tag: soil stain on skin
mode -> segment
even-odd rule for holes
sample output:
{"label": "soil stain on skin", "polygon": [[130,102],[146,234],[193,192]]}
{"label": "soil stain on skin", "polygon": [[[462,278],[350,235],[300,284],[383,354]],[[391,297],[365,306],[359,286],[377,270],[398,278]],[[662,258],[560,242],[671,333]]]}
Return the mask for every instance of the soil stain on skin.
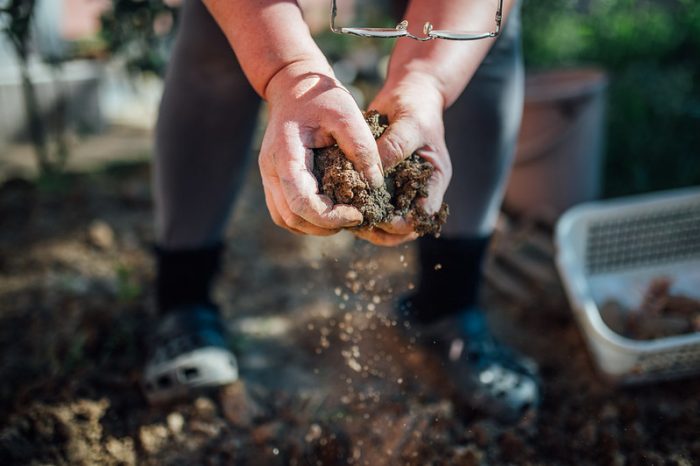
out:
{"label": "soil stain on skin", "polygon": [[[315,150],[314,173],[320,185],[322,193],[327,196],[336,204],[347,204],[357,208],[363,214],[363,223],[355,228],[370,229],[382,223],[389,222],[393,217],[398,216],[410,219],[418,235],[432,234],[438,236],[442,226],[446,221],[449,211],[447,204],[443,203],[437,213],[431,215],[416,203],[419,199],[428,195],[427,184],[435,168],[428,162],[415,153],[391,169],[386,171],[384,187],[372,188],[364,176],[355,170],[352,164],[345,156],[338,146],[334,146]],[[381,115],[375,111],[370,111],[364,116],[376,140],[381,136],[388,126]]]}

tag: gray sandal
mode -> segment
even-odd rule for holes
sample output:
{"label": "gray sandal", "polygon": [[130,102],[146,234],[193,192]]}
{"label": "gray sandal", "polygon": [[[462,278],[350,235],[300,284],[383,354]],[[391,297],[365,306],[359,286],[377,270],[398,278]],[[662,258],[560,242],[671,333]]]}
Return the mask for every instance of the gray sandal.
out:
{"label": "gray sandal", "polygon": [[504,423],[516,423],[521,419],[536,413],[541,400],[541,383],[536,363],[530,359],[513,351],[496,340],[491,334],[482,311],[475,309],[469,309],[427,325],[415,323],[406,318],[406,299],[402,304],[403,308],[401,317],[407,322],[410,331],[425,348],[435,353],[443,360],[448,371],[458,399],[474,409],[494,417]]}
{"label": "gray sandal", "polygon": [[220,386],[235,382],[238,378],[238,368],[235,356],[228,348],[225,329],[216,309],[210,306],[192,306],[173,311],[165,316],[159,324],[152,345],[153,350],[145,366],[143,377],[143,386],[146,397],[152,403],[163,402],[186,396],[195,390]]}

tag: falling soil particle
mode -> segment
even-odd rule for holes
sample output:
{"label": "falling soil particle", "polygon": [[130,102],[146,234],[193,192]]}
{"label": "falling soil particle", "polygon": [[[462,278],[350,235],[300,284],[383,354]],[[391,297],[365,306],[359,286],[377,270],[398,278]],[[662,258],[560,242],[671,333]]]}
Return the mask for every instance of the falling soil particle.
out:
{"label": "falling soil particle", "polygon": [[[397,216],[411,219],[414,229],[419,235],[432,234],[437,236],[449,213],[448,205],[443,203],[437,213],[431,215],[416,203],[419,199],[428,195],[427,184],[434,171],[434,167],[428,162],[415,153],[394,167],[386,171],[384,185],[378,188],[372,188],[364,176],[356,170],[337,145],[315,150],[314,173],[320,184],[322,193],[326,195],[336,204],[345,204],[355,206],[363,215],[363,223],[355,228],[370,229]],[[369,110],[365,116],[374,137],[378,139],[388,127],[378,112]]]}

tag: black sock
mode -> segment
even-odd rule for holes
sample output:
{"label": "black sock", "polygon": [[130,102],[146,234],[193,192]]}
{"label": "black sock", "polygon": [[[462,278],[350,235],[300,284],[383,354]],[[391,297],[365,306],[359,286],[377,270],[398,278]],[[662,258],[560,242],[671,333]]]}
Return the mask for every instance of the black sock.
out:
{"label": "black sock", "polygon": [[156,247],[157,272],[156,285],[156,296],[159,313],[166,313],[185,306],[194,305],[201,305],[214,306],[211,297],[211,286],[219,271],[223,249],[221,243],[216,245],[197,249],[169,250]]}
{"label": "black sock", "polygon": [[409,305],[405,310],[411,319],[423,323],[431,322],[477,305],[479,291],[482,280],[482,265],[491,237],[462,238],[452,239],[425,237],[419,240],[419,255],[420,281],[418,290],[410,299]]}

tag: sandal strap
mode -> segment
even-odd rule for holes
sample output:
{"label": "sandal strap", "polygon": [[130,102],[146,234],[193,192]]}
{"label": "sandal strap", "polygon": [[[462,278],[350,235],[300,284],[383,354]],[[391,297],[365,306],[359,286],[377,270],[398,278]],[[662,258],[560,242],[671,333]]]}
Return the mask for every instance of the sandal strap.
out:
{"label": "sandal strap", "polygon": [[226,331],[216,308],[204,306],[198,306],[172,311],[160,322],[154,338],[154,360],[161,361],[172,359],[181,354],[205,347],[227,348]]}

